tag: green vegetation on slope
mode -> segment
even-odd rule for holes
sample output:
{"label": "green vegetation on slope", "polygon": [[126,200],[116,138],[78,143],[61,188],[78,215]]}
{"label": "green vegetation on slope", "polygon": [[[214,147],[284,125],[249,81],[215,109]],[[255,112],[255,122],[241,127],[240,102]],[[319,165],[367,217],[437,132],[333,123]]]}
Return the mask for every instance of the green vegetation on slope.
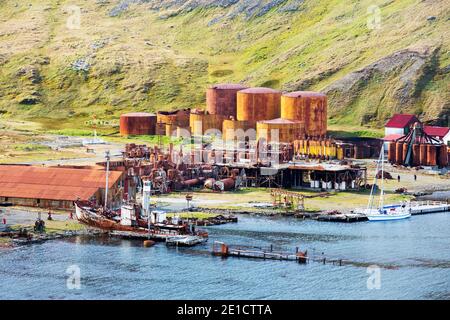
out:
{"label": "green vegetation on slope", "polygon": [[[275,7],[262,15],[249,18],[242,14],[232,18],[224,18],[234,7],[199,7],[192,10],[172,13],[148,10],[155,6],[144,1],[133,4],[116,16],[109,16],[119,1],[101,1],[31,0],[24,3],[4,0],[0,12],[0,117],[40,121],[45,129],[60,130],[92,130],[86,123],[94,117],[98,119],[117,119],[121,113],[131,111],[151,111],[204,106],[205,88],[208,84],[220,82],[241,82],[256,86],[268,86],[284,90],[320,90],[329,94],[330,124],[334,126],[366,126],[379,127],[392,113],[405,111],[420,113],[424,120],[441,120],[442,124],[449,113],[449,44],[446,36],[450,4],[446,1],[391,0],[369,1],[307,0],[295,11],[280,11]],[[69,9],[75,4],[81,8],[80,29],[67,28],[67,23],[75,13]],[[370,10],[374,4],[379,10],[379,25],[375,11]],[[99,128],[99,131],[112,132],[117,128]],[[361,135],[367,135],[367,128],[361,128]],[[216,23],[210,23],[216,17],[222,18]]]}

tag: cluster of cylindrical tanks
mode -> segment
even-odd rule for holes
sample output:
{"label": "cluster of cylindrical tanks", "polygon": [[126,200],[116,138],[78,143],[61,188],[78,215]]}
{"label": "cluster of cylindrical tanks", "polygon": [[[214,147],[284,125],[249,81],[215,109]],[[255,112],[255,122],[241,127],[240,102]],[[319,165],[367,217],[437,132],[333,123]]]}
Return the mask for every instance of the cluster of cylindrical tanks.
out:
{"label": "cluster of cylindrical tanks", "polygon": [[218,84],[208,88],[206,95],[206,111],[201,111],[188,109],[171,112],[159,112],[155,115],[147,116],[145,125],[141,124],[142,119],[129,121],[121,120],[121,133],[128,135],[151,134],[148,132],[159,135],[173,135],[181,129],[185,129],[196,135],[204,135],[207,130],[214,129],[220,131],[224,140],[235,139],[235,131],[240,129],[246,132],[249,128],[260,132],[255,135],[274,143],[275,135],[270,134],[274,130],[278,130],[279,142],[291,142],[296,139],[307,137],[325,137],[327,129],[327,98],[324,94],[313,92],[294,92],[284,94],[280,91],[269,88],[249,88],[240,84]]}
{"label": "cluster of cylindrical tanks", "polygon": [[[434,166],[445,167],[449,165],[448,148],[445,144],[440,145],[428,143],[413,143],[411,147],[411,152],[412,166]],[[399,165],[405,165],[410,144],[401,141],[393,142],[389,143],[388,154],[388,162]]]}

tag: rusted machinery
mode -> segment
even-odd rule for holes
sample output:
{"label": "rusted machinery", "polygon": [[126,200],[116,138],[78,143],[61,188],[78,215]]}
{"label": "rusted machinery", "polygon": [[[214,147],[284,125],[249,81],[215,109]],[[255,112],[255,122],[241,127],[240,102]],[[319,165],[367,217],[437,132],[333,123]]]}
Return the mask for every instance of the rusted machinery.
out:
{"label": "rusted machinery", "polygon": [[124,136],[133,135],[155,135],[155,128],[157,119],[156,115],[148,113],[129,113],[121,115],[120,120],[120,134]]}
{"label": "rusted machinery", "polygon": [[413,167],[416,166],[435,166],[444,167],[448,166],[448,148],[438,140],[426,134],[421,123],[416,122],[408,134],[389,144],[388,153],[388,160],[392,163]]}
{"label": "rusted machinery", "polygon": [[242,121],[259,121],[275,119],[280,117],[280,106],[281,92],[270,88],[250,88],[248,89],[242,90],[237,93],[237,120]]}
{"label": "rusted machinery", "polygon": [[278,142],[290,143],[299,138],[304,136],[304,123],[300,121],[294,121],[278,118],[278,119],[259,121],[257,123],[257,140],[263,139],[269,143],[273,142],[280,143]]}
{"label": "rusted machinery", "polygon": [[314,137],[325,136],[327,132],[327,96],[321,93],[305,91],[299,91],[297,92],[287,93],[282,95],[281,100],[281,118],[296,121],[301,121],[304,123],[306,136]]}
{"label": "rusted machinery", "polygon": [[237,92],[241,90],[247,89],[248,87],[238,84],[218,84],[214,85],[207,89],[206,97],[207,111],[209,114],[216,115],[224,115],[224,116],[236,118],[237,102]]}

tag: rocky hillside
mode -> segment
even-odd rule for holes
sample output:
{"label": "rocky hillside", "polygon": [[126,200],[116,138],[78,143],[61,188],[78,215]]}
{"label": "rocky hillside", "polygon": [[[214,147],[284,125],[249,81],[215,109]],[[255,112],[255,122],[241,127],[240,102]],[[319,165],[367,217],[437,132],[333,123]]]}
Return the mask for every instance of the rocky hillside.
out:
{"label": "rocky hillside", "polygon": [[257,86],[267,86],[284,90],[319,90],[328,94],[330,99],[330,124],[380,127],[393,112],[412,112],[420,114],[423,120],[447,125],[450,112],[450,73],[449,36],[450,2],[443,0],[386,0],[382,1],[300,0],[70,0],[0,0],[0,118],[34,119],[52,128],[69,126],[82,127],[88,118],[113,119],[123,112],[133,110],[156,110],[203,106],[204,90],[209,83],[226,82],[240,82]]}

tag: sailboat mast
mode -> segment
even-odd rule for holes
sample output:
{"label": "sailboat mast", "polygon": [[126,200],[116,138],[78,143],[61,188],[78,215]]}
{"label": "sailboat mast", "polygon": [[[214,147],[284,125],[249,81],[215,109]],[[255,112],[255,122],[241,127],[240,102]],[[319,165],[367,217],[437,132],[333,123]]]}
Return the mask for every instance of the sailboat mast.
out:
{"label": "sailboat mast", "polygon": [[107,208],[108,196],[109,178],[109,170],[110,154],[109,150],[107,150],[105,155],[107,163],[106,164],[106,170],[105,193],[105,198],[104,205],[105,209]]}
{"label": "sailboat mast", "polygon": [[384,205],[384,143],[381,150],[381,162],[381,185],[380,196],[379,205],[379,209],[382,210]]}
{"label": "sailboat mast", "polygon": [[[377,177],[379,171],[380,165],[380,161],[381,153],[380,156],[377,161],[377,163],[375,175],[371,191],[367,208],[368,212],[372,209],[376,185],[377,185],[378,178]],[[383,152],[383,149],[382,150]]]}

